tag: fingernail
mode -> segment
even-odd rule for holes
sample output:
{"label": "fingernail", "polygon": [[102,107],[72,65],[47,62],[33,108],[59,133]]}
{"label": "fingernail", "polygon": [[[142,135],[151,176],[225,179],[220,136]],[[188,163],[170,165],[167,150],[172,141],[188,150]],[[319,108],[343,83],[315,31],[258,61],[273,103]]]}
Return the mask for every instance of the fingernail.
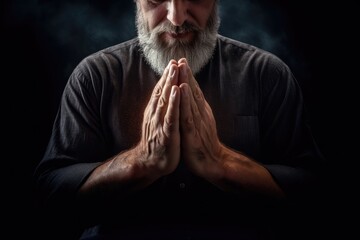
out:
{"label": "fingernail", "polygon": [[186,63],[186,59],[185,58],[181,58],[178,62],[179,63]]}

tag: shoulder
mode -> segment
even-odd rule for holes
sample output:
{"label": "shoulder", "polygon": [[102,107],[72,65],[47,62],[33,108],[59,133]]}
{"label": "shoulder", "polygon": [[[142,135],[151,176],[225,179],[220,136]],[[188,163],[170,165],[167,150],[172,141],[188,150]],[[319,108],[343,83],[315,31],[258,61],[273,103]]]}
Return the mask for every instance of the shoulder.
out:
{"label": "shoulder", "polygon": [[244,65],[250,66],[259,70],[287,71],[289,71],[288,65],[275,54],[255,46],[247,43],[242,42],[238,40],[227,37],[218,34],[218,45],[220,56],[224,59],[228,61],[235,62],[239,62],[239,64]]}
{"label": "shoulder", "polygon": [[130,62],[140,58],[140,53],[138,50],[138,42],[137,38],[129,40],[103,49],[102,49],[87,56],[82,59],[74,69],[72,73],[69,78],[68,85],[75,87],[79,87],[91,89],[94,88],[101,88],[108,84],[112,84],[113,80],[121,78],[124,67],[124,65]]}
{"label": "shoulder", "polygon": [[127,54],[130,52],[139,50],[138,38],[133,38],[133,39],[114,45],[106,48],[94,53],[87,58],[95,58],[100,56],[109,55],[120,56],[123,54]]}
{"label": "shoulder", "polygon": [[103,49],[102,49],[87,56],[82,59],[74,69],[72,75],[74,77],[85,78],[89,78],[93,79],[100,78],[104,79],[108,76],[113,74],[114,71],[117,71],[117,75],[123,69],[123,65],[135,60],[142,58],[139,49],[138,40],[139,39],[135,38]]}
{"label": "shoulder", "polygon": [[140,54],[139,49],[138,40],[139,39],[135,38],[130,40],[114,45],[98,51],[86,57],[79,63],[78,67],[83,67],[84,65],[88,67],[89,65],[95,67],[108,67],[114,64],[118,64],[122,62],[127,61],[130,57],[134,57]]}
{"label": "shoulder", "polygon": [[288,65],[275,54],[250,44],[219,35],[218,38],[218,51],[220,67],[225,73],[230,73],[225,76],[239,76],[240,79],[255,85],[260,86],[264,93],[270,91],[275,88],[286,90],[298,88],[298,84],[296,79]]}

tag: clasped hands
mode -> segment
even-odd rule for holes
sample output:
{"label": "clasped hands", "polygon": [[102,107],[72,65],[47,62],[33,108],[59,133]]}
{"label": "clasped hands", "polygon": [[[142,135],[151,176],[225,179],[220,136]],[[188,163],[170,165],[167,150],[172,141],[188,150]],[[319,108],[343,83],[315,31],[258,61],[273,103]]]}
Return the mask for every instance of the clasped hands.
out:
{"label": "clasped hands", "polygon": [[217,135],[216,124],[212,111],[194,77],[186,59],[183,58],[178,61],[171,60],[165,69],[162,76],[154,88],[150,99],[144,113],[142,127],[141,140],[137,147],[142,153],[144,164],[151,169],[159,176],[166,175],[174,171],[181,159],[194,174],[207,179],[217,178],[221,175],[222,163],[221,159],[222,145],[219,140]]}

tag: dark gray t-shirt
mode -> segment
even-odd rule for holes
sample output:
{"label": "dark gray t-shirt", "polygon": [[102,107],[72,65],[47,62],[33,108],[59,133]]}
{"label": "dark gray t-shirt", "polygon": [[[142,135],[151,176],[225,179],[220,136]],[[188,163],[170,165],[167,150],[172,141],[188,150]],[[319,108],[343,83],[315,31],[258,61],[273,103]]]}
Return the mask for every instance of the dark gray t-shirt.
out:
{"label": "dark gray t-shirt", "polygon": [[[219,35],[214,55],[207,65],[195,76],[215,116],[219,138],[227,146],[248,155],[265,166],[277,182],[289,196],[295,196],[306,188],[312,179],[312,175],[321,165],[322,157],[312,137],[305,115],[301,90],[288,66],[273,54],[257,48]],[[137,144],[140,138],[142,116],[153,89],[159,78],[146,62],[140,51],[137,38],[100,51],[87,57],[75,68],[64,90],[58,114],[55,121],[50,141],[43,159],[36,170],[35,176],[40,190],[51,199],[65,199],[71,202],[75,197],[77,189],[94,168],[110,157]],[[173,174],[158,180],[152,187],[159,193],[171,193],[175,200],[191,199],[190,204],[198,201],[198,205],[203,205],[210,193],[217,192],[215,188],[188,172],[181,163],[179,167]]]}

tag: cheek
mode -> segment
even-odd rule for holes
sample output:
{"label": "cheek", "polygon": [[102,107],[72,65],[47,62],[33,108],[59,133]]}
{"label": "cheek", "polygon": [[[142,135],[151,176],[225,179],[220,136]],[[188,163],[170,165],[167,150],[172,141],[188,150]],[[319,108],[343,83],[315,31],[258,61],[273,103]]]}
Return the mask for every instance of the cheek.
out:
{"label": "cheek", "polygon": [[153,29],[166,19],[167,14],[166,7],[162,6],[158,6],[158,7],[152,9],[148,11],[144,14],[144,16],[148,24],[149,29],[151,30]]}
{"label": "cheek", "polygon": [[190,14],[195,21],[198,25],[199,27],[203,29],[206,28],[207,24],[208,21],[215,7],[214,2],[210,3],[211,2],[205,2],[204,4],[200,5],[193,5]]}
{"label": "cheek", "polygon": [[[200,15],[200,17],[198,19],[198,24],[200,25],[201,29],[205,29],[207,25],[207,23],[209,16],[205,15]],[[204,14],[206,14],[205,12]]]}
{"label": "cheek", "polygon": [[210,17],[210,13],[206,11],[205,11],[200,15],[199,20],[199,21],[201,25],[202,29],[206,28],[208,21]]}

